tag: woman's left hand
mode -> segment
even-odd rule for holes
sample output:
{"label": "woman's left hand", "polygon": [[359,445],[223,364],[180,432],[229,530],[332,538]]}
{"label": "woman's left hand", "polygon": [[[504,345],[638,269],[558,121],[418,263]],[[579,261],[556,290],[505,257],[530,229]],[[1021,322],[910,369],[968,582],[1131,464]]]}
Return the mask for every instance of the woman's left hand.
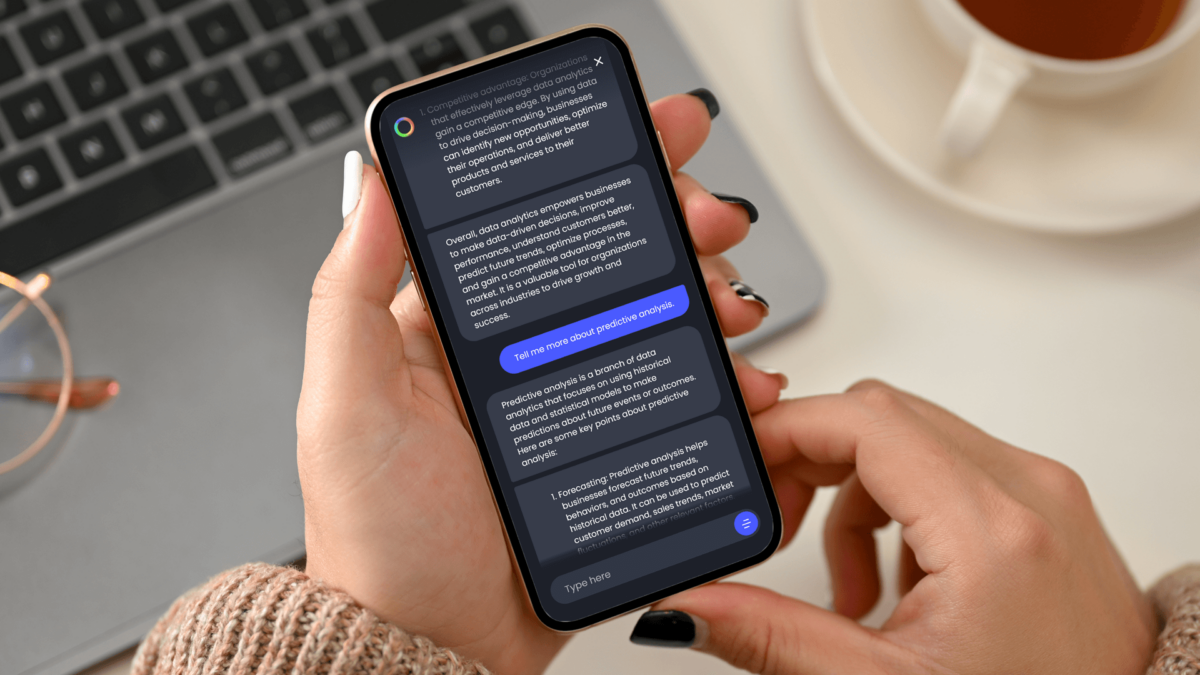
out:
{"label": "woman's left hand", "polygon": [[[438,338],[412,285],[395,294],[404,269],[403,239],[386,191],[373,167],[364,167],[361,197],[315,281],[309,315],[304,378],[298,412],[298,459],[304,498],[309,574],[343,590],[387,621],[480,661],[498,672],[540,672],[568,639],[543,627],[532,612],[510,554],[472,435],[462,422],[437,344]],[[717,200],[688,175],[677,172],[675,182],[724,332],[731,337],[755,328],[766,314],[765,305],[739,297],[730,283],[737,273],[720,254],[747,236],[750,226],[747,209]],[[656,102],[651,109],[674,167],[681,167],[702,146],[711,122],[705,104],[696,96],[676,95]],[[758,370],[738,358],[736,370],[750,409],[763,410],[777,400],[785,380]]]}

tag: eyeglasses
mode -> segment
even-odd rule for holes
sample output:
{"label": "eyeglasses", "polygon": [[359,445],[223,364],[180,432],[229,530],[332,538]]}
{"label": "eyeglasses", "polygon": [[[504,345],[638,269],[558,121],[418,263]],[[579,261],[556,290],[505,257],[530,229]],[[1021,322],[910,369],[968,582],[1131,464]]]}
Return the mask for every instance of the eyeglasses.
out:
{"label": "eyeglasses", "polygon": [[[39,311],[52,333],[61,362],[61,378],[35,379],[7,382],[0,371],[0,400],[19,397],[24,400],[54,404],[54,409],[49,421],[32,443],[19,453],[0,463],[0,475],[10,472],[25,464],[47,446],[59,429],[69,408],[83,409],[95,407],[117,395],[120,389],[119,384],[111,378],[91,378],[76,381],[69,341],[60,319],[42,296],[51,283],[51,277],[41,273],[27,283],[0,271],[0,285],[14,290],[19,298],[0,318],[0,337],[9,337],[2,334],[17,324],[18,320],[31,305]],[[0,356],[4,355],[8,341],[0,342]],[[13,345],[23,340],[23,335],[16,335]],[[6,304],[0,300],[0,312]]]}

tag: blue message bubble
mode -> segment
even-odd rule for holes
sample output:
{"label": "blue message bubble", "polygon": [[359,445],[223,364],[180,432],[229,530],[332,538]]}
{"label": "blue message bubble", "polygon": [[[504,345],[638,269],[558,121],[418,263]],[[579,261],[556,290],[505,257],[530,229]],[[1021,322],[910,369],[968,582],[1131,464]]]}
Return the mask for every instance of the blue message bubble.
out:
{"label": "blue message bubble", "polygon": [[689,298],[685,287],[681,285],[504,347],[500,355],[500,362],[504,370],[513,374],[519,373],[681,316],[689,308]]}

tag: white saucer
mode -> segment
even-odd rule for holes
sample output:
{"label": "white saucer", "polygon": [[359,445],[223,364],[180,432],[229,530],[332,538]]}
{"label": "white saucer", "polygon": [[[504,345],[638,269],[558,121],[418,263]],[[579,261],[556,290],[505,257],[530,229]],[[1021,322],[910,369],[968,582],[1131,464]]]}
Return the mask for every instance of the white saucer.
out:
{"label": "white saucer", "polygon": [[1018,95],[1005,112],[986,147],[972,161],[953,161],[937,145],[936,132],[966,63],[940,41],[915,0],[800,0],[808,48],[818,79],[854,132],[888,165],[928,193],[972,213],[1006,223],[1044,231],[1086,234],[1129,230],[1166,221],[1200,207],[1200,40],[1192,41],[1156,78],[1122,94],[1080,102],[1056,102]]}

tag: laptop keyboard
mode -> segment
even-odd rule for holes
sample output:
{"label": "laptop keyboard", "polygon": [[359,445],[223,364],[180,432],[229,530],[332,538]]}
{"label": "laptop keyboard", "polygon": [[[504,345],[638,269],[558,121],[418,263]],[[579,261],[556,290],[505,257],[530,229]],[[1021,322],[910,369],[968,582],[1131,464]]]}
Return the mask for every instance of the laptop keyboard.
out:
{"label": "laptop keyboard", "polygon": [[429,0],[59,0],[0,0],[0,270],[20,275],[187,201],[213,199],[269,166],[307,164],[321,145],[360,133],[365,106],[386,88],[528,40],[530,34],[515,10],[501,1]]}

